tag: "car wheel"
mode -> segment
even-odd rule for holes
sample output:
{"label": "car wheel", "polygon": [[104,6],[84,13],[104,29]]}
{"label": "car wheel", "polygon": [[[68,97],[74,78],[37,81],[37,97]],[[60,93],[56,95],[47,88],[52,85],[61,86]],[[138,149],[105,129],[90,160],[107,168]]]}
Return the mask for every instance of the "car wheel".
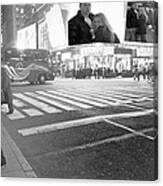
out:
{"label": "car wheel", "polygon": [[43,74],[39,76],[39,82],[40,84],[44,84],[45,82],[45,74],[44,76]]}
{"label": "car wheel", "polygon": [[34,85],[34,82],[32,81],[29,82],[31,83],[29,84]]}

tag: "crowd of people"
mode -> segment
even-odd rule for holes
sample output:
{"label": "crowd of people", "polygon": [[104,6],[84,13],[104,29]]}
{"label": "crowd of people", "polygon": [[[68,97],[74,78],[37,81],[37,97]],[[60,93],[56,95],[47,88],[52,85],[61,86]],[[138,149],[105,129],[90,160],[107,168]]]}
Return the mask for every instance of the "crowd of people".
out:
{"label": "crowd of people", "polygon": [[99,13],[95,15],[91,13],[91,4],[89,3],[80,3],[79,6],[79,10],[75,16],[71,19],[69,20],[68,25],[69,41],[69,45],[83,44],[95,42],[102,42],[115,43],[119,43],[119,40],[116,34],[114,33],[112,28],[109,22],[103,13]]}
{"label": "crowd of people", "polygon": [[[125,40],[130,41],[153,42],[157,42],[158,28],[158,15],[157,8],[148,8],[143,6],[143,4],[139,3],[132,3],[129,7],[127,11],[126,22],[126,31]],[[147,36],[149,34],[150,34],[150,41],[148,41]],[[149,33],[147,33],[149,29],[150,33],[151,32],[151,34]]]}
{"label": "crowd of people", "polygon": [[148,63],[150,64],[142,65],[138,66],[137,64],[135,65],[134,66],[133,70],[134,80],[140,81],[140,77],[142,76],[144,80],[149,80],[147,81],[153,82],[155,78],[157,75],[157,70],[154,64],[152,63]]}
{"label": "crowd of people", "polygon": [[95,79],[99,79],[103,78],[101,79],[112,77],[116,77],[117,73],[112,70],[108,67],[109,68],[105,67],[98,67],[98,65],[96,65],[96,67],[94,69],[92,68],[79,69],[75,71],[74,72],[73,76],[78,79],[87,79],[85,78],[91,79],[93,76]]}

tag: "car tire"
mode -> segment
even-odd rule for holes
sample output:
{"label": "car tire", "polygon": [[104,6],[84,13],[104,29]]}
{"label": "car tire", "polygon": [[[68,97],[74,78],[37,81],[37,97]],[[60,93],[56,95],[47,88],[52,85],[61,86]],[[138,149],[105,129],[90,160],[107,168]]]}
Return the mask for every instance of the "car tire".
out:
{"label": "car tire", "polygon": [[39,83],[41,84],[45,84],[45,75],[41,74],[39,77]]}

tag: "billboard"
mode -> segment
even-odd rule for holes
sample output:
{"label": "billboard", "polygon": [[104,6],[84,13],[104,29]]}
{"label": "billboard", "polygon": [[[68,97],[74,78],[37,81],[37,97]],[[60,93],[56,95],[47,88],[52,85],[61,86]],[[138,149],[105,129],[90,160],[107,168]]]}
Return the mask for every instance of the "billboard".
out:
{"label": "billboard", "polygon": [[32,49],[36,49],[36,24],[32,24],[32,25],[26,27],[22,29],[18,30],[17,35],[17,48],[22,49],[28,48]]}

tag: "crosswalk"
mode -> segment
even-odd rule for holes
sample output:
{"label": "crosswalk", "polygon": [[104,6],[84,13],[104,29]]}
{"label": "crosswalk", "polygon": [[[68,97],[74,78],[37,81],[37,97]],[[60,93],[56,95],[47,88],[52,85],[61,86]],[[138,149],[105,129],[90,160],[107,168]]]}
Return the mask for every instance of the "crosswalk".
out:
{"label": "crosswalk", "polygon": [[[110,106],[118,106],[123,105],[127,107],[139,109],[143,109],[144,102],[148,102],[147,103],[151,109],[153,105],[153,99],[152,95],[137,94],[133,92],[129,93],[125,93],[121,91],[109,90],[101,90],[99,89],[95,91],[94,89],[85,90],[65,89],[58,89],[56,90],[42,90],[30,92],[16,93],[13,94],[14,113],[6,116],[11,120],[25,119],[29,117],[35,117],[42,116],[48,114],[56,114],[64,112],[78,111],[79,112],[84,109],[94,109],[98,108],[101,109],[106,108]],[[5,108],[2,108],[2,112],[5,112]]]}

